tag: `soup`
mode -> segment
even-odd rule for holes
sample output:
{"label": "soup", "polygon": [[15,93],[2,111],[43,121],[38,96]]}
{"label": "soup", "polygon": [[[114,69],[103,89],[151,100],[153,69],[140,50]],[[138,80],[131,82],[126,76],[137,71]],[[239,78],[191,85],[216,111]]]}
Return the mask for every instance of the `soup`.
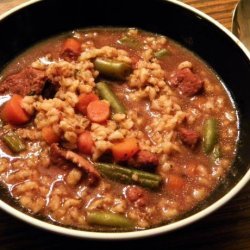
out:
{"label": "soup", "polygon": [[234,159],[238,134],[237,113],[228,93],[218,77],[200,58],[166,37],[134,29],[107,29],[102,28],[76,31],[47,40],[31,48],[9,64],[3,72],[0,88],[1,98],[1,112],[0,147],[1,151],[0,180],[15,200],[31,214],[44,216],[54,223],[86,230],[105,231],[123,231],[140,230],[158,226],[176,220],[203,202],[223,180]]}

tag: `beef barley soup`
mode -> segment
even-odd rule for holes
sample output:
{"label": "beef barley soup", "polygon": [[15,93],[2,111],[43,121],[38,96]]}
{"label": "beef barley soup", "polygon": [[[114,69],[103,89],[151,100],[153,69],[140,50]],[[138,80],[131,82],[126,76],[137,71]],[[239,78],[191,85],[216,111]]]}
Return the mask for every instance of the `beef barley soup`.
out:
{"label": "beef barley soup", "polygon": [[191,210],[207,198],[224,178],[229,170],[234,158],[238,134],[237,113],[228,93],[215,73],[198,57],[168,38],[135,29],[94,29],[76,31],[42,42],[25,52],[8,65],[2,73],[0,88],[1,97],[0,160],[0,180],[15,200],[29,213],[45,216],[52,222],[81,229],[100,231],[126,231],[144,229],[169,223]]}

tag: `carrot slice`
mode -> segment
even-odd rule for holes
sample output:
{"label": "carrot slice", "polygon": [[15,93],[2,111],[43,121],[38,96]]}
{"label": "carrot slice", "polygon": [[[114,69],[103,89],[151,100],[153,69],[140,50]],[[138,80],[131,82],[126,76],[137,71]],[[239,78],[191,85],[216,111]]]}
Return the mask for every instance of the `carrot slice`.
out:
{"label": "carrot slice", "polygon": [[92,122],[101,123],[105,122],[108,118],[110,114],[110,107],[109,103],[103,100],[98,100],[90,102],[88,106],[87,107],[87,116]]}
{"label": "carrot slice", "polygon": [[167,189],[175,192],[179,192],[184,189],[184,188],[186,184],[186,182],[183,177],[180,176],[175,174],[172,174],[168,176],[167,181]]}
{"label": "carrot slice", "polygon": [[91,155],[93,150],[94,145],[94,141],[92,139],[91,135],[89,131],[84,131],[78,138],[78,150],[82,153],[89,155]]}
{"label": "carrot slice", "polygon": [[115,144],[114,144],[111,148],[112,153],[115,160],[116,161],[125,161],[129,159],[139,151],[139,148],[137,140],[134,138],[128,138],[123,141]]}
{"label": "carrot slice", "polygon": [[64,42],[62,48],[62,54],[67,53],[65,54],[70,53],[71,53],[75,55],[79,55],[81,52],[81,42],[78,40],[74,38],[67,38]]}
{"label": "carrot slice", "polygon": [[51,126],[46,126],[48,127],[43,127],[42,130],[42,135],[43,139],[47,142],[47,144],[51,145],[50,144],[59,142],[60,138],[58,134],[57,135]]}
{"label": "carrot slice", "polygon": [[81,94],[79,97],[78,103],[76,105],[76,109],[83,114],[86,115],[87,111],[87,106],[88,106],[90,102],[94,101],[99,100],[98,96],[97,95],[93,93],[88,93],[90,94]]}
{"label": "carrot slice", "polygon": [[1,112],[1,118],[6,122],[15,125],[21,125],[26,123],[29,121],[30,117],[21,106],[21,105],[23,98],[22,96],[15,94],[14,94],[10,100],[5,104]]}

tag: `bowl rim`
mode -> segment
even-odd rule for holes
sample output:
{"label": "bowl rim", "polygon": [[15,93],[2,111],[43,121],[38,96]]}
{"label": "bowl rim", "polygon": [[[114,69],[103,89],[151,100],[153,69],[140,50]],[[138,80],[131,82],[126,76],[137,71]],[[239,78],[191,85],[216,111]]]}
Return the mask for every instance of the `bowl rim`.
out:
{"label": "bowl rim", "polygon": [[[80,230],[76,229],[72,229],[61,226],[56,225],[40,220],[22,212],[12,207],[6,203],[0,200],[0,209],[21,220],[39,228],[47,230],[56,233],[64,235],[72,236],[80,238],[90,239],[107,240],[119,240],[140,238],[144,237],[157,235],[169,232],[181,228],[190,224],[210,214],[219,208],[227,202],[233,197],[247,184],[250,179],[250,168],[246,173],[236,185],[226,194],[214,203],[208,207],[188,217],[172,223],[162,226],[156,228],[148,229],[140,231],[126,232],[96,232]],[[200,16],[219,28],[223,32],[234,41],[237,45],[245,54],[250,61],[250,53],[248,50],[238,38],[225,27],[217,21],[211,17],[197,9],[180,1],[174,0],[164,0],[162,1],[170,2],[188,10]],[[38,2],[43,0],[30,0],[27,2],[25,2],[19,5],[0,15],[0,22],[5,18],[15,12],[21,9]]]}

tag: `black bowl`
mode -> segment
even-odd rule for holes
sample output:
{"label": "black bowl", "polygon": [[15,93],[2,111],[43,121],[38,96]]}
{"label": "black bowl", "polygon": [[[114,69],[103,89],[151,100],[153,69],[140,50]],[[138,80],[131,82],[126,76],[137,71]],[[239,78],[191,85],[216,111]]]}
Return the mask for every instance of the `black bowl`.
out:
{"label": "black bowl", "polygon": [[246,184],[250,177],[249,165],[250,161],[250,137],[248,133],[250,129],[250,96],[249,92],[250,72],[250,56],[245,47],[228,31],[215,21],[202,13],[177,1],[151,0],[147,1],[121,0],[95,0],[89,1],[73,0],[69,1],[44,0],[42,1],[35,1],[31,4],[24,4],[22,8],[19,7],[0,18],[0,68],[2,68],[17,55],[37,42],[57,34],[67,31],[80,28],[101,26],[118,27],[136,27],[147,31],[164,35],[178,42],[201,57],[204,61],[212,67],[225,84],[235,103],[238,111],[240,132],[236,159],[225,181],[211,196],[207,201],[188,214],[180,221],[164,226],[139,232],[119,233],[96,233],[69,229],[50,224],[25,214],[4,194],[0,192],[0,207],[6,211],[32,224],[52,231],[75,236],[89,238],[116,239],[141,237],[170,231],[191,223],[215,210],[231,198]]}

